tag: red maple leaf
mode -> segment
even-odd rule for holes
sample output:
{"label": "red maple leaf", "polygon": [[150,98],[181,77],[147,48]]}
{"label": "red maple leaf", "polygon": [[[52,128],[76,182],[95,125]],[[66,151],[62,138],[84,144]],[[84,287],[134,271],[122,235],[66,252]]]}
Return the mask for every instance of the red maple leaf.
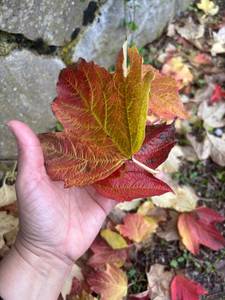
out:
{"label": "red maple leaf", "polygon": [[178,223],[178,229],[180,234],[182,238],[182,242],[188,250],[194,254],[198,254],[200,245],[204,245],[214,250],[218,250],[225,247],[225,240],[224,238],[217,229],[215,225],[217,223],[224,222],[224,217],[220,215],[212,209],[205,207],[200,207],[188,213],[183,213],[179,216]]}
{"label": "red maple leaf", "polygon": [[89,258],[87,264],[94,268],[100,268],[106,264],[116,265],[114,266],[120,267],[124,264],[127,258],[127,250],[125,249],[118,249],[120,250],[113,249],[105,242],[101,239],[96,239],[93,244],[92,243],[91,250],[93,251],[93,255]]}
{"label": "red maple leaf", "polygon": [[209,293],[198,283],[189,279],[182,275],[176,275],[173,279],[171,283],[171,300],[199,300],[201,295],[205,295]]}
{"label": "red maple leaf", "polygon": [[211,96],[210,101],[211,104],[216,103],[222,100],[225,100],[225,90],[223,89],[222,88],[220,85],[216,84],[214,88],[213,92]]}
{"label": "red maple leaf", "polygon": [[[142,198],[150,196],[159,195],[171,191],[171,188],[165,183],[148,172],[142,169],[131,160],[126,162],[121,167],[107,178],[93,184],[97,191],[104,196],[112,198],[118,201],[131,200],[137,198]],[[160,164],[166,160],[170,151],[175,143],[175,132],[174,125],[159,125],[157,126],[147,126],[146,131],[146,136],[142,148],[134,155],[134,159],[152,169],[157,168]]]}

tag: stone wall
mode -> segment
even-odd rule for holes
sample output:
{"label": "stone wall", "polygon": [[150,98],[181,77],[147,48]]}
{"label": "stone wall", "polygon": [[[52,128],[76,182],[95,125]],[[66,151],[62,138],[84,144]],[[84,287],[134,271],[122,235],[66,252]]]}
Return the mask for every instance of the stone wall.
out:
{"label": "stone wall", "polygon": [[[37,132],[43,132],[54,127],[55,121],[50,109],[50,104],[55,96],[55,86],[60,69],[67,63],[75,61],[80,57],[90,60],[94,60],[107,68],[114,63],[116,54],[127,36],[131,39],[140,47],[152,41],[159,36],[172,17],[187,7],[191,0],[102,0],[94,1],[78,0],[0,0],[0,158],[10,159],[15,157],[16,151],[14,140],[10,135],[4,123],[11,119],[18,119],[28,123]],[[135,31],[130,30],[131,25],[137,27]]]}

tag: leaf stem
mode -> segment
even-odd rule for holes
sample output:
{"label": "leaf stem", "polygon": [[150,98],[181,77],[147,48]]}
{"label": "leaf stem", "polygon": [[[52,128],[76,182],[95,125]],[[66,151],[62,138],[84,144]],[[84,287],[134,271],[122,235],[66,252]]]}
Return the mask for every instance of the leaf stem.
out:
{"label": "leaf stem", "polygon": [[159,173],[159,171],[157,170],[152,169],[148,167],[139,161],[137,160],[133,157],[132,156],[132,161],[141,168],[148,172],[149,173],[153,174],[154,175]]}

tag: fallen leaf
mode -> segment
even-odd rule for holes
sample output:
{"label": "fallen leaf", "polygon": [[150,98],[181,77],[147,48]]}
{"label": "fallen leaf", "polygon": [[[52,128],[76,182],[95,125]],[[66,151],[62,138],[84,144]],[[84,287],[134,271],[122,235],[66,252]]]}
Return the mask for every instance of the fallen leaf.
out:
{"label": "fallen leaf", "polygon": [[122,249],[128,247],[128,245],[126,241],[120,234],[109,229],[102,229],[100,233],[101,237],[112,247],[112,249],[116,250],[117,249]]}
{"label": "fallen leaf", "polygon": [[222,102],[216,103],[213,105],[209,105],[211,104],[206,101],[204,101],[199,105],[198,112],[198,117],[200,117],[204,122],[204,126],[206,129],[209,128],[216,128],[225,126],[225,120],[224,116],[225,112],[225,102]]}
{"label": "fallen leaf", "polygon": [[91,246],[91,250],[93,251],[93,255],[88,260],[87,264],[96,269],[96,268],[100,268],[104,265],[109,264],[113,265],[117,267],[122,267],[124,264],[127,258],[127,252],[125,249],[117,250],[113,250],[107,243],[100,239],[97,239]]}
{"label": "fallen leaf", "polygon": [[219,165],[221,166],[225,166],[225,135],[224,135],[220,138],[208,133],[207,132],[207,136],[210,142],[211,146],[211,150],[210,155],[213,161]]}
{"label": "fallen leaf", "polygon": [[171,120],[177,117],[183,119],[187,119],[188,115],[184,108],[178,92],[178,85],[175,79],[169,76],[162,74],[157,70],[150,65],[143,65],[143,75],[150,71],[154,72],[155,76],[152,82],[151,87],[150,97],[149,104],[149,115],[154,114],[160,118],[166,120]]}
{"label": "fallen leaf", "polygon": [[176,275],[173,279],[171,283],[171,300],[199,300],[201,295],[207,295],[208,293],[200,284],[196,282],[189,279],[182,275]]}
{"label": "fallen leaf", "polygon": [[165,266],[158,264],[154,264],[156,265],[152,265],[150,270],[147,274],[147,276],[150,294],[150,299],[155,300],[170,300],[169,291],[170,283],[173,276],[173,272],[165,271]]}
{"label": "fallen leaf", "polygon": [[155,207],[153,203],[152,202],[152,201],[147,200],[143,202],[140,206],[137,211],[137,213],[142,215],[144,216],[149,215],[147,214],[155,208]]}
{"label": "fallen leaf", "polygon": [[3,207],[10,204],[14,203],[16,200],[16,196],[15,185],[8,185],[4,182],[1,188],[0,189],[0,207]]}
{"label": "fallen leaf", "polygon": [[80,267],[78,265],[74,264],[64,283],[63,287],[61,291],[62,298],[65,299],[66,299],[66,296],[69,295],[71,291],[72,285],[74,278],[77,278],[77,280],[81,281],[83,280],[83,276]]}
{"label": "fallen leaf", "polygon": [[129,201],[125,201],[120,203],[116,205],[116,207],[124,211],[130,211],[134,210],[138,207],[139,207],[141,200],[142,199],[137,199],[135,200]]}
{"label": "fallen leaf", "polygon": [[190,84],[193,80],[193,76],[189,67],[185,62],[184,64],[183,58],[178,56],[177,57],[173,57],[166,62],[163,66],[162,71],[162,73],[173,77],[179,84],[180,89],[181,88]]}
{"label": "fallen leaf", "polygon": [[92,295],[87,293],[86,291],[82,291],[79,295],[70,295],[66,297],[66,300],[97,300],[97,298],[92,296]]}
{"label": "fallen leaf", "polygon": [[[64,180],[65,187],[76,186],[83,186],[105,178],[111,174],[117,169],[128,159],[139,150],[144,140],[150,87],[150,83],[153,78],[153,73],[149,72],[142,78],[142,58],[138,53],[137,49],[134,47],[128,49],[129,69],[125,75],[123,66],[126,59],[121,50],[117,61],[116,70],[113,74],[93,63],[80,59],[78,63],[69,66],[61,71],[57,85],[57,97],[52,105],[52,110],[64,128],[64,132],[48,133],[39,135],[43,150],[48,174],[54,180]],[[117,126],[113,126],[117,120]]]}
{"label": "fallen leaf", "polygon": [[211,149],[211,144],[207,136],[206,135],[203,141],[198,141],[196,137],[195,136],[191,134],[187,134],[186,136],[187,138],[190,142],[194,149],[196,154],[199,159],[199,160],[203,160],[207,159],[210,155]]}
{"label": "fallen leaf", "polygon": [[166,173],[173,173],[178,171],[180,166],[181,166],[182,160],[184,158],[184,154],[180,146],[179,145],[175,145],[171,150],[168,157],[165,161],[165,162],[160,165],[159,169]]}
{"label": "fallen leaf", "polygon": [[127,295],[128,282],[126,274],[121,270],[120,269],[110,265],[107,265],[106,270],[104,271],[98,271],[91,274],[89,276],[87,280],[92,290],[96,293],[101,295],[101,300],[120,300]]}
{"label": "fallen leaf", "polygon": [[183,213],[179,215],[178,222],[178,230],[181,237],[182,241],[185,246],[190,252],[194,254],[198,254],[200,245],[207,246],[213,250],[217,250],[221,249],[225,247],[225,240],[224,238],[217,229],[215,225],[216,223],[220,223],[224,221],[224,217],[223,217],[213,210],[209,208],[204,207],[200,207],[188,213]]}
{"label": "fallen leaf", "polygon": [[18,227],[18,219],[10,215],[5,212],[1,211],[3,212],[0,212],[0,249],[5,245],[4,236],[6,234],[14,230]]}
{"label": "fallen leaf", "polygon": [[170,192],[160,196],[156,196],[152,197],[152,200],[155,205],[161,207],[168,208],[172,208],[180,212],[186,212],[194,210],[196,208],[198,199],[192,188],[187,186],[178,186],[173,189],[174,193]]}
{"label": "fallen leaf", "polygon": [[212,63],[212,58],[208,55],[204,53],[199,53],[195,55],[193,59],[193,63],[194,63],[198,65],[208,65]]}
{"label": "fallen leaf", "polygon": [[183,27],[177,26],[175,28],[179,35],[189,41],[193,41],[201,38],[204,36],[205,28],[203,24],[197,25],[190,16],[186,21],[184,26]]}
{"label": "fallen leaf", "polygon": [[137,213],[132,213],[134,214],[127,214],[123,220],[124,224],[117,225],[116,228],[120,233],[122,235],[137,243],[138,243],[142,242],[148,238],[155,232],[158,225],[156,220],[150,217],[144,216],[141,215]]}
{"label": "fallen leaf", "polygon": [[[168,185],[141,168],[132,161],[126,161],[124,165],[107,178],[97,182],[93,185],[99,193],[106,197],[112,198],[118,201],[131,200],[137,198],[142,198],[154,195],[158,195],[167,192],[171,190]],[[144,143],[141,149],[138,153],[134,155],[134,158],[141,163],[152,169],[154,169],[160,165],[167,157],[171,149],[174,145],[175,130],[173,125],[160,125],[156,126],[147,126],[146,131],[146,135]]]}
{"label": "fallen leaf", "polygon": [[222,88],[219,84],[216,84],[210,99],[211,104],[212,103],[216,103],[222,100],[225,100],[225,90],[223,89]]}
{"label": "fallen leaf", "polygon": [[218,54],[220,54],[225,53],[225,26],[224,26],[216,33],[217,32],[213,32],[213,36],[214,40],[211,50],[211,54],[214,56]]}
{"label": "fallen leaf", "polygon": [[219,10],[219,6],[215,5],[215,3],[213,1],[209,0],[201,0],[198,4],[197,2],[197,7],[204,12],[205,15],[209,15],[213,16],[217,14]]}
{"label": "fallen leaf", "polygon": [[141,293],[136,294],[132,294],[128,296],[127,300],[150,300],[149,293],[148,289],[147,291],[145,291]]}
{"label": "fallen leaf", "polygon": [[159,237],[169,242],[179,240],[179,237],[177,229],[178,214],[176,212],[172,211],[170,211],[169,214],[170,219],[159,227],[156,233]]}

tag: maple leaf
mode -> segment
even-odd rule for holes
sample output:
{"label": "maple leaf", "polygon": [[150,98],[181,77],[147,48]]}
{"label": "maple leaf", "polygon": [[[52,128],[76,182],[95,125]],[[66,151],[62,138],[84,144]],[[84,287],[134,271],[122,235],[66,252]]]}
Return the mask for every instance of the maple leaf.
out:
{"label": "maple leaf", "polygon": [[166,120],[170,120],[178,117],[182,119],[186,119],[188,115],[184,108],[178,92],[178,86],[176,80],[173,78],[160,73],[159,71],[155,69],[150,65],[143,65],[142,70],[144,76],[148,71],[154,72],[154,78],[151,85],[149,105],[149,114],[153,113],[159,117]]}
{"label": "maple leaf", "polygon": [[189,84],[193,81],[193,76],[188,65],[184,63],[182,57],[178,57],[180,56],[176,57],[173,57],[166,62],[163,66],[162,71],[162,73],[173,77],[178,83],[180,88],[184,88],[183,87],[188,85]]}
{"label": "maple leaf", "polygon": [[157,227],[158,227],[157,221],[153,218],[145,216],[142,215],[137,213],[132,213],[134,214],[128,214],[124,217],[123,222],[125,223],[121,225],[117,225],[116,228],[122,235],[137,243],[139,243],[147,239],[151,234],[155,232]]}
{"label": "maple leaf", "polygon": [[212,63],[212,58],[208,55],[204,53],[199,53],[193,58],[193,62],[199,65],[207,65]]}
{"label": "maple leaf", "polygon": [[69,66],[61,71],[57,85],[57,92],[58,96],[52,104],[52,109],[55,115],[64,128],[64,132],[48,133],[39,135],[43,150],[48,174],[54,180],[64,180],[65,187],[86,185],[107,177],[122,165],[124,161],[131,158],[140,148],[144,139],[148,105],[148,99],[150,87],[150,83],[154,75],[150,71],[142,78],[142,58],[138,53],[137,48],[128,48],[129,67],[125,73],[124,61],[126,57],[121,50],[117,60],[116,71],[112,74],[92,62],[87,62],[81,58],[78,63]]}
{"label": "maple leaf", "polygon": [[201,295],[205,295],[209,293],[198,283],[189,279],[182,275],[176,275],[173,279],[171,283],[171,300],[199,300]]}
{"label": "maple leaf", "polygon": [[127,247],[128,245],[126,241],[120,234],[109,229],[102,229],[100,233],[101,237],[115,250],[116,249],[122,249]]}
{"label": "maple leaf", "polygon": [[115,267],[108,264],[105,271],[98,271],[93,273],[89,275],[88,280],[87,278],[88,283],[93,291],[101,295],[101,300],[120,300],[127,295],[128,282],[126,274],[121,270],[120,269]]}
{"label": "maple leaf", "polygon": [[215,5],[216,4],[212,1],[208,0],[201,0],[197,5],[197,7],[205,13],[205,15],[210,15],[212,16],[217,14],[219,10],[219,6]]}
{"label": "maple leaf", "polygon": [[224,237],[220,234],[215,225],[217,223],[224,222],[224,217],[223,217],[213,210],[209,208],[204,207],[200,207],[188,213],[183,213],[179,215],[178,222],[178,230],[181,237],[182,241],[185,246],[190,252],[194,254],[198,254],[200,245],[205,245],[213,250],[217,250],[221,249],[225,247],[225,241]]}
{"label": "maple leaf", "polygon": [[222,99],[225,100],[225,90],[223,89],[222,88],[220,85],[216,84],[213,91],[210,99],[210,103],[216,103],[222,100]]}
{"label": "maple leaf", "polygon": [[[112,198],[118,201],[131,200],[137,198],[142,198],[150,196],[159,195],[171,191],[169,186],[148,172],[142,169],[132,161],[126,161],[125,164],[108,177],[105,179],[94,183],[94,186],[99,193],[106,197]],[[146,136],[142,147],[137,154],[132,157],[139,162],[152,169],[156,168],[167,158],[170,151],[174,145],[175,133],[174,125],[160,125],[156,126],[146,126]]]}
{"label": "maple leaf", "polygon": [[125,249],[117,250],[112,249],[108,244],[101,239],[98,239],[92,244],[91,249],[94,254],[90,257],[87,263],[89,265],[94,268],[99,268],[106,264],[110,264],[119,267],[123,266],[127,258],[127,252]]}

